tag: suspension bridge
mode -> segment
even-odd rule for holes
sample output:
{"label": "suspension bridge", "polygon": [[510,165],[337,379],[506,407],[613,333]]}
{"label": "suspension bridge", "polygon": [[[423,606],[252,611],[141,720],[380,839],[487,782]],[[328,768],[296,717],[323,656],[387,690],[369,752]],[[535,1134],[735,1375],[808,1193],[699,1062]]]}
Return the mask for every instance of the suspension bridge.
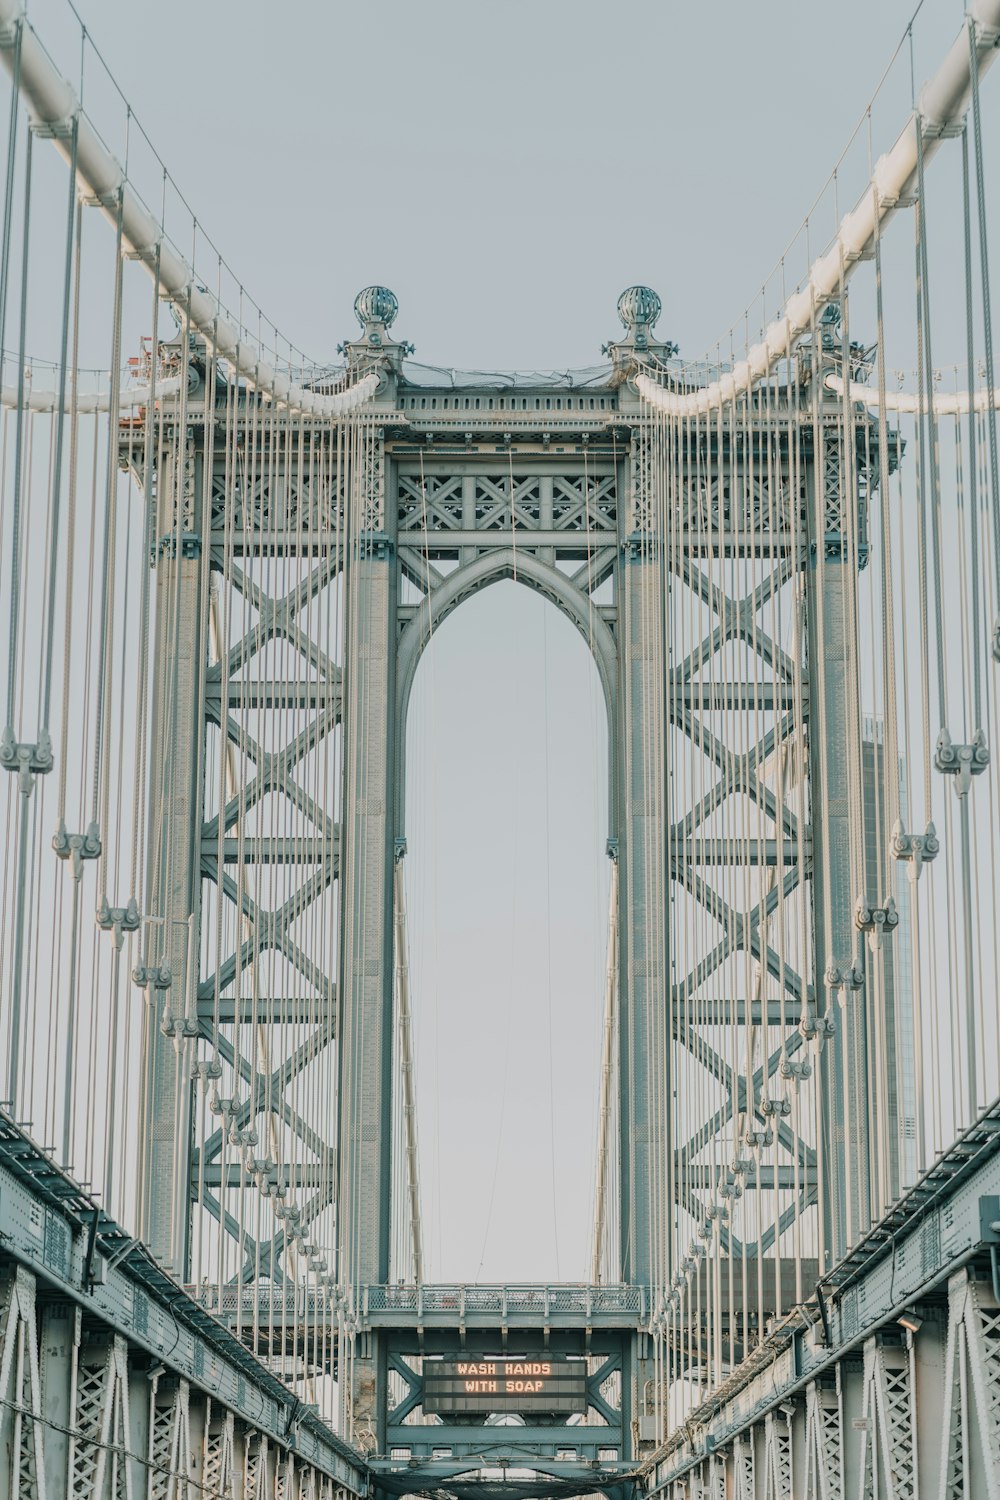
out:
{"label": "suspension bridge", "polygon": [[[3,869],[0,873],[0,1496],[348,1500],[417,1494],[488,1500],[583,1495],[671,1500],[1000,1500],[1000,469],[991,303],[997,112],[985,77],[1000,45],[998,0],[973,0],[952,45],[884,141],[866,115],[862,190],[794,276],[786,259],[743,328],[697,362],[679,356],[656,291],[630,286],[602,366],[558,376],[447,372],[415,362],[394,293],[367,286],[338,363],[315,364],[269,325],[196,223],[143,195],[131,151],[117,160],[15,0],[0,0],[0,51],[7,77],[5,201],[0,256],[0,506]],[[592,1239],[580,1252],[590,1279],[559,1284],[441,1284],[423,1242],[407,909],[406,716],[420,658],[452,611],[500,579],[528,587],[572,622],[596,663],[607,729],[609,905]]]}

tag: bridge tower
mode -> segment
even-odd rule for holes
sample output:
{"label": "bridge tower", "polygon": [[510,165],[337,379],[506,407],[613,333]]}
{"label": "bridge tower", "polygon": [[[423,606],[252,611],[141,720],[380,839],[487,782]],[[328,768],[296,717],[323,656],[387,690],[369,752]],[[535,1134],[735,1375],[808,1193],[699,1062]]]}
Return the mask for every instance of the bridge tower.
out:
{"label": "bridge tower", "polygon": [[[405,740],[407,707],[416,667],[434,629],[467,598],[500,579],[512,579],[546,597],[570,619],[594,651],[607,711],[610,781],[608,850],[618,867],[620,954],[620,1167],[623,1232],[615,1278],[646,1287],[663,1226],[652,1218],[668,1197],[670,1147],[665,1116],[654,1107],[653,1070],[662,1071],[670,1049],[649,1050],[649,1035],[665,1035],[661,999],[667,962],[666,880],[665,796],[649,794],[666,769],[650,750],[663,742],[653,722],[662,709],[655,652],[664,627],[655,545],[644,520],[645,463],[621,403],[627,353],[635,342],[665,354],[650,334],[660,301],[640,288],[621,303],[628,333],[613,372],[600,382],[455,380],[451,389],[421,384],[420,368],[404,365],[405,348],[391,338],[396,300],[386,288],[371,287],[355,303],[363,333],[346,350],[354,371],[380,370],[359,525],[346,553],[347,619],[356,676],[345,697],[346,753],[342,917],[339,1213],[343,1280],[353,1288],[385,1286],[389,1275],[389,1169],[394,862],[405,857]],[[413,1354],[412,1328],[359,1337],[352,1390],[344,1389],[346,1429],[377,1433],[379,1451],[391,1445],[385,1360]],[[650,1378],[637,1353],[646,1336],[615,1331],[600,1352],[620,1368],[622,1397],[611,1449],[631,1448],[636,1394]],[[405,579],[421,601],[403,603]],[[594,595],[608,583],[612,596],[595,605]],[[470,1347],[455,1329],[454,1348]]]}
{"label": "bridge tower", "polygon": [[[175,419],[161,422],[157,452],[127,460],[156,491],[156,668],[173,712],[155,731],[148,903],[153,917],[140,978],[147,988],[141,1199],[144,1235],[154,1252],[188,1280],[190,1215],[204,1211],[241,1244],[240,1286],[282,1286],[286,1255],[318,1257],[319,1225],[334,1226],[336,1262],[326,1279],[338,1328],[343,1431],[381,1454],[413,1436],[392,1413],[390,1369],[411,1385],[399,1412],[419,1401],[427,1312],[389,1306],[391,1225],[406,1206],[392,1201],[397,871],[406,849],[405,744],[407,707],[415,670],[434,629],[469,596],[502,578],[545,596],[573,622],[594,653],[606,707],[610,772],[608,851],[617,868],[619,1246],[604,1276],[638,1299],[564,1328],[565,1352],[593,1357],[617,1379],[617,1406],[591,1390],[605,1423],[590,1443],[628,1463],[661,1428],[648,1299],[676,1275],[675,1216],[704,1217],[681,1169],[713,1133],[774,1131],[805,1204],[816,1202],[819,1179],[829,1185],[817,1275],[867,1223],[865,1112],[850,1091],[864,1087],[865,1011],[855,1006],[823,1055],[824,1131],[814,1146],[793,1137],[768,1091],[774,1075],[855,979],[858,938],[852,881],[850,811],[862,764],[852,578],[864,561],[863,470],[836,406],[828,418],[807,356],[777,420],[762,408],[750,452],[724,432],[681,451],[682,492],[664,498],[662,442],[633,382],[652,360],[665,369],[676,350],[654,335],[661,301],[649,288],[631,287],[618,302],[624,332],[599,375],[435,381],[393,337],[396,297],[373,285],[355,302],[361,333],[344,347],[351,377],[377,373],[378,393],[340,439],[318,426],[295,446],[246,394],[236,415],[195,342],[183,356],[189,388]],[[758,903],[731,918],[722,947],[743,949],[783,992],[791,1019],[750,1089],[705,1047],[687,1008],[706,971],[671,949],[671,912],[681,892],[717,911],[702,872],[729,860],[764,867],[774,875]],[[766,919],[805,877],[801,859],[782,859],[780,837],[745,846],[700,833],[694,809],[677,810],[676,740],[712,743],[711,715],[720,708],[767,710],[773,726],[742,758],[721,755],[717,800],[746,795],[782,825],[788,847],[813,847],[807,903],[817,972],[793,973],[769,948]],[[318,1130],[281,1106],[287,1082],[336,1049],[337,1095]],[[728,1098],[712,1122],[692,1122],[673,1076],[683,1050],[727,1080]],[[315,835],[295,841],[239,832],[246,810],[276,791],[307,810]],[[249,1237],[235,1201],[251,1175],[274,1188],[283,1226],[273,1250]],[[770,756],[806,754],[805,823],[775,805],[759,769]],[[302,955],[294,922],[319,894],[335,890],[339,931],[323,965]],[[248,896],[229,868],[278,862],[296,866],[301,885],[273,912]],[[495,1351],[511,1330],[498,1316],[451,1328],[444,1303],[437,1311],[435,1352]],[[787,650],[766,637],[755,614],[761,600],[790,583],[807,622]],[[302,623],[302,609],[332,587],[343,587],[343,654],[335,662]],[[226,1058],[248,1083],[246,1097],[211,1098],[218,1127],[200,1137],[191,1103],[196,1088],[214,1089],[221,1027]],[[729,638],[780,671],[778,686],[752,682],[736,668],[709,684],[697,670]],[[297,759],[338,734],[343,751],[322,807],[293,781]],[[722,623],[700,644],[682,640],[671,597],[680,584],[708,598]],[[258,992],[260,951],[270,947],[309,980],[309,1001]],[[208,891],[237,908],[245,940],[213,952],[202,916]],[[263,715],[308,708],[309,723],[278,744],[238,716],[248,705]],[[299,681],[274,681],[265,649],[278,636],[293,641],[309,665]],[[710,578],[714,562],[750,558],[754,578],[745,598],[729,598]],[[549,1348],[550,1323],[522,1309],[521,1348]],[[253,604],[253,621],[241,630],[222,618],[224,589]],[[242,754],[254,776],[230,767],[213,802],[206,766]],[[280,1203],[280,1184],[297,1179],[314,1190],[303,1211]],[[782,1232],[777,1223],[740,1251],[752,1264]],[[753,1003],[731,995],[715,1000],[720,1015]],[[761,1322],[777,1298],[758,1278]],[[249,1024],[258,1054],[240,1053]],[[324,482],[333,508],[321,515]]]}
{"label": "bridge tower", "polygon": [[[698,363],[658,336],[660,297],[638,285],[620,295],[621,332],[596,370],[531,375],[448,371],[415,364],[388,287],[364,288],[342,367],[315,366],[263,319],[164,173],[159,215],[139,196],[157,153],[110,154],[116,93],[127,147],[135,116],[113,80],[93,121],[17,0],[0,0],[0,66],[11,78],[0,302],[0,663],[5,672],[0,781],[8,845],[0,901],[0,1017],[8,1097],[0,1101],[0,1495],[189,1493],[325,1500],[606,1494],[609,1500],[901,1494],[1000,1498],[1000,1008],[998,1004],[1000,475],[989,164],[998,115],[979,82],[1000,52],[1000,0],[968,0],[960,33],[919,93],[912,27],[838,170],[754,307],[772,322]],[[595,662],[607,723],[610,910],[591,1276],[580,1284],[433,1284],[422,1261],[405,916],[407,715],[422,654],[451,612],[500,579],[534,590],[577,628]],[[839,226],[785,301],[785,283],[831,204]],[[880,121],[899,85],[912,107],[883,155]],[[841,195],[867,153],[862,197],[840,217]],[[873,347],[851,338],[851,301],[878,335]],[[932,157],[951,161],[952,182],[924,177]]]}

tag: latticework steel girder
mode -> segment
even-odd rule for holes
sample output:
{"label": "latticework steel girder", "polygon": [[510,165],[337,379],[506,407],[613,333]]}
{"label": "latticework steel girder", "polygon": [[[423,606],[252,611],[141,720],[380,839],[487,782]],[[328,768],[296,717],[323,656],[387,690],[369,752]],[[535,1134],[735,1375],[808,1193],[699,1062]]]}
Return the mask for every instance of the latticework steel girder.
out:
{"label": "latticework steel girder", "polygon": [[[247,1410],[227,1405],[210,1392],[218,1366],[202,1357],[200,1379],[181,1374],[150,1352],[148,1340],[115,1330],[81,1295],[76,1305],[48,1280],[6,1260],[0,1302],[0,1492],[18,1500],[179,1500],[191,1490],[230,1500],[344,1500],[349,1466],[335,1475],[303,1455],[291,1426],[282,1435],[257,1426]],[[363,1494],[368,1485],[357,1468],[354,1493]],[[252,1396],[248,1383],[240,1391],[245,1404]]]}
{"label": "latticework steel girder", "polygon": [[706,1500],[719,1494],[746,1500],[914,1500],[918,1494],[936,1500],[996,1500],[1000,1476],[1000,1306],[965,1269],[950,1279],[946,1322],[940,1308],[922,1307],[925,1318],[916,1334],[895,1326],[865,1341],[862,1364],[848,1351],[837,1354],[829,1376],[800,1384],[797,1392],[760,1411],[726,1444],[705,1443],[705,1454],[653,1489],[666,1500]]}
{"label": "latticework steel girder", "polygon": [[[206,808],[199,840],[201,962],[197,982],[197,1077],[208,1092],[218,1126],[193,1143],[185,1193],[215,1219],[237,1258],[232,1274],[281,1279],[288,1237],[305,1244],[314,1236],[332,1243],[331,1207],[335,1193],[334,1139],[328,1120],[302,1110],[295,1085],[335,1049],[336,947],[315,944],[315,924],[331,927],[331,894],[340,873],[335,777],[322,800],[304,778],[302,767],[330,755],[342,718],[342,667],[329,656],[329,597],[343,566],[337,526],[340,477],[327,428],[292,446],[275,426],[251,414],[230,448],[213,450],[202,423],[195,423],[188,438],[186,535],[197,505],[208,545],[190,548],[192,569],[212,565],[208,638],[200,682],[187,711],[213,755],[204,764]],[[241,1206],[248,1192],[262,1192],[279,1211],[290,1189],[297,1215],[261,1240],[247,1233]],[[169,477],[175,464],[169,424],[160,435],[156,473]],[[282,967],[285,984],[260,983],[261,964]],[[279,647],[291,660],[291,672],[278,681],[272,663]],[[278,869],[283,873],[280,898],[267,899]],[[169,483],[156,486],[169,498]]]}
{"label": "latticework steel girder", "polygon": [[5,1116],[0,1139],[0,1494],[21,1500],[179,1500],[190,1492],[271,1500],[338,1500],[365,1495],[368,1485],[363,1463],[151,1261],[146,1253],[112,1221]]}
{"label": "latticework steel girder", "polygon": [[[904,1198],[889,1223],[877,1226],[827,1283],[826,1297],[790,1317],[688,1422],[651,1464],[646,1480],[653,1495],[693,1497],[707,1493],[720,1460],[725,1466],[732,1494],[743,1499],[815,1500],[908,1500],[918,1494],[926,1500],[996,1500],[1000,1478],[1000,1289],[995,1273],[1000,1215],[1000,1138],[994,1109]],[[788,1461],[795,1463],[794,1482],[789,1478]]]}

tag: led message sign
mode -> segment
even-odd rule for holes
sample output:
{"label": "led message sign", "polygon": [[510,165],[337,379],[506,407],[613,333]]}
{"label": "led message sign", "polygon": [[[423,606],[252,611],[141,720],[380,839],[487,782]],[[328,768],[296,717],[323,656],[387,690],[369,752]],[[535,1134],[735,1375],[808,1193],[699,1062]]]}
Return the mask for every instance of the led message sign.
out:
{"label": "led message sign", "polygon": [[426,1413],[586,1413],[586,1361],[527,1358],[481,1358],[469,1359],[426,1360],[423,1369],[423,1408]]}

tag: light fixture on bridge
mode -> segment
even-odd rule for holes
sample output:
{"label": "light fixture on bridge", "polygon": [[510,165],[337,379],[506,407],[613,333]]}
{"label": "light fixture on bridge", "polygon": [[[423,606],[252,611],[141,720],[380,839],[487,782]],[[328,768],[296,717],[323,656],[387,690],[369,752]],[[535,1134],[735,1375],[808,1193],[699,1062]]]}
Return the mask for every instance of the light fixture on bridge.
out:
{"label": "light fixture on bridge", "polygon": [[912,1334],[918,1332],[924,1320],[912,1309],[906,1309],[897,1319],[898,1324]]}

